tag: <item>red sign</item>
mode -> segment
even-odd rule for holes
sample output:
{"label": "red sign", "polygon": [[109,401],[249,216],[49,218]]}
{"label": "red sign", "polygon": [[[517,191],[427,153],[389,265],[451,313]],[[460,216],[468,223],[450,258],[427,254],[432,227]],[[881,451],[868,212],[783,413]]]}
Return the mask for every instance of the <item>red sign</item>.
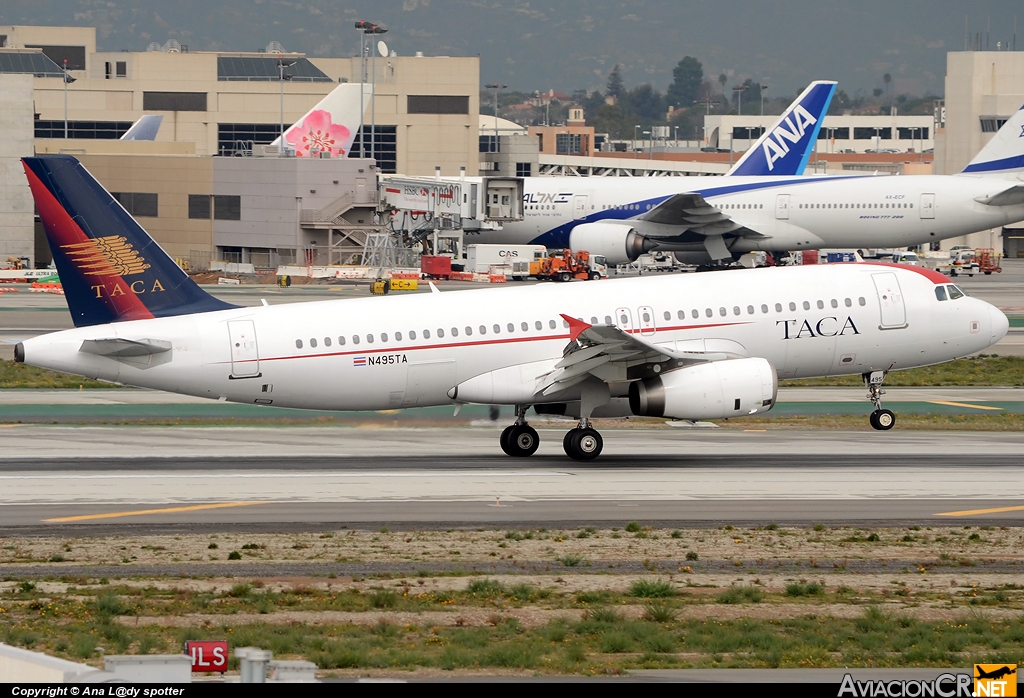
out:
{"label": "red sign", "polygon": [[228,643],[224,641],[188,641],[186,645],[186,653],[192,657],[192,672],[226,672],[228,667]]}

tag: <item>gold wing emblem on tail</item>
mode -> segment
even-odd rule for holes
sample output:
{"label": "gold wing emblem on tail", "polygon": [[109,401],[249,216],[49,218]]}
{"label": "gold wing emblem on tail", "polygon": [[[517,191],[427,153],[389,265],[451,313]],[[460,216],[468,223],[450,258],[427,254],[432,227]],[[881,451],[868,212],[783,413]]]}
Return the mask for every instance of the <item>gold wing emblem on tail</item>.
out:
{"label": "gold wing emblem on tail", "polygon": [[72,262],[86,275],[114,275],[127,276],[140,274],[151,267],[124,237],[115,235],[91,239],[83,242],[61,245],[62,249],[66,250]]}

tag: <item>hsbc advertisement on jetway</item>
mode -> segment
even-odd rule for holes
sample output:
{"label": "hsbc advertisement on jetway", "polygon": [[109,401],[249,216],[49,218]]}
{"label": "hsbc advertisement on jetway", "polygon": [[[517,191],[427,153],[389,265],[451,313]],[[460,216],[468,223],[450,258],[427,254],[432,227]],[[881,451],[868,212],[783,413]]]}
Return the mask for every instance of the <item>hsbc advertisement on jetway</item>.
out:
{"label": "hsbc advertisement on jetway", "polygon": [[427,183],[392,182],[387,183],[383,188],[383,193],[387,203],[399,210],[426,211],[445,213],[458,212],[460,207],[460,185],[440,181]]}

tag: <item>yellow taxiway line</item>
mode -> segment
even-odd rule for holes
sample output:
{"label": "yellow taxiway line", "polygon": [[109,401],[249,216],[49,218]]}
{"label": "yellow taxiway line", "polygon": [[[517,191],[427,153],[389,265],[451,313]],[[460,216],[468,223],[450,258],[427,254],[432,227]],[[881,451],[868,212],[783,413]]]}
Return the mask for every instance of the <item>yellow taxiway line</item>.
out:
{"label": "yellow taxiway line", "polygon": [[186,512],[257,505],[270,503],[263,501],[243,501],[241,502],[232,502],[167,508],[116,512],[46,519],[44,523],[74,522],[79,521],[148,515]]}
{"label": "yellow taxiway line", "polygon": [[1019,511],[1024,511],[1024,506],[1013,506],[1009,507],[958,511],[940,513],[934,514],[937,516],[947,516],[952,517],[969,516]]}
{"label": "yellow taxiway line", "polygon": [[963,403],[947,401],[929,400],[928,403],[947,406],[971,408],[982,410],[1001,411],[1003,408],[991,406]]}

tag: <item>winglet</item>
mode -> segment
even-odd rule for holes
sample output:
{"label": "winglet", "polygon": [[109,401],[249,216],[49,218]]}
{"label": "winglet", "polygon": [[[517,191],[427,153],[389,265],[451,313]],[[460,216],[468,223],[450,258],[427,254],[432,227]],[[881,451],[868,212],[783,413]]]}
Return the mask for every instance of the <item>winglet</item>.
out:
{"label": "winglet", "polygon": [[569,325],[570,333],[570,339],[574,341],[578,338],[581,333],[592,327],[592,325],[581,320],[569,316],[565,314],[559,314]]}

